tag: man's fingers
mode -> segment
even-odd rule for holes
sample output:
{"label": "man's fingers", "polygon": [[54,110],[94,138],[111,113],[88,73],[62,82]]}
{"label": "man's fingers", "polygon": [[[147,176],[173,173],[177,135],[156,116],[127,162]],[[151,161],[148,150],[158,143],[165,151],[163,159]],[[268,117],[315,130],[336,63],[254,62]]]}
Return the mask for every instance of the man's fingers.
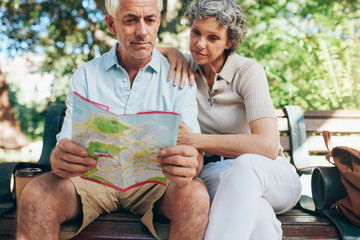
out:
{"label": "man's fingers", "polygon": [[193,179],[193,177],[186,177],[174,175],[168,172],[163,170],[163,172],[164,176],[168,178],[170,181],[174,182],[177,186],[181,187],[186,185],[190,183]]}
{"label": "man's fingers", "polygon": [[50,157],[51,167],[55,174],[61,177],[67,177],[78,176],[96,167],[97,162],[94,158],[87,156],[88,154],[86,149],[72,142],[68,138],[60,141],[58,145],[54,149]]}
{"label": "man's fingers", "polygon": [[79,176],[85,173],[86,172],[88,171],[82,172],[69,172],[65,170],[61,169],[56,169],[56,171],[53,170],[54,173],[58,176],[64,178],[70,177],[74,177]]}
{"label": "man's fingers", "polygon": [[69,139],[62,139],[58,144],[58,145],[63,152],[70,153],[75,153],[79,156],[84,157],[86,157],[88,154],[87,150],[83,147],[73,142]]}
{"label": "man's fingers", "polygon": [[96,166],[97,161],[96,160],[96,159],[87,156],[87,150],[85,157],[84,157],[80,155],[75,155],[70,153],[59,147],[55,147],[53,154],[54,156],[54,160],[58,160],[57,159],[72,163],[77,164],[88,166]]}
{"label": "man's fingers", "polygon": [[197,150],[194,148],[190,146],[184,145],[179,145],[175,146],[163,148],[160,150],[159,155],[161,157],[169,157],[175,155],[179,155],[183,156],[192,157],[197,156]]}
{"label": "man's fingers", "polygon": [[87,166],[91,167],[92,166],[96,166],[97,162],[98,161],[94,158],[90,157],[80,157],[73,155],[69,154],[65,159],[69,162],[73,164],[75,164]]}
{"label": "man's fingers", "polygon": [[71,162],[66,159],[63,159],[59,158],[55,161],[53,161],[52,168],[55,173],[60,170],[80,175],[96,167],[96,160],[89,157],[88,158],[80,159],[74,159],[73,157]]}
{"label": "man's fingers", "polygon": [[176,155],[172,156],[170,156],[163,158],[164,157],[159,157],[158,160],[159,163],[164,166],[168,165],[170,166],[186,168],[192,169],[196,169],[198,165],[198,164],[197,160],[193,160],[195,159],[191,157],[187,157]]}
{"label": "man's fingers", "polygon": [[196,170],[192,168],[183,167],[171,165],[163,164],[162,163],[161,167],[163,171],[170,175],[178,177],[189,178],[193,179],[196,173]]}

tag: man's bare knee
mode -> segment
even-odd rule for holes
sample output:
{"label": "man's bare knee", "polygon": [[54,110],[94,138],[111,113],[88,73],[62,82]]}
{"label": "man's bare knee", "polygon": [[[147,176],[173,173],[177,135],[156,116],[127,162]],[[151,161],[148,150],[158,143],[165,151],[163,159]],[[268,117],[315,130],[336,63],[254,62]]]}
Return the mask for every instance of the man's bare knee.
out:
{"label": "man's bare knee", "polygon": [[174,218],[174,214],[178,214],[182,212],[191,211],[192,213],[196,212],[203,213],[207,216],[210,206],[210,200],[208,192],[204,183],[196,179],[189,184],[183,187],[179,187],[172,183],[168,188],[166,193],[163,199],[161,199],[160,204],[161,213],[169,219]]}
{"label": "man's bare knee", "polygon": [[174,189],[170,189],[174,192],[172,194],[176,195],[177,197],[178,198],[195,199],[201,202],[205,203],[209,201],[209,195],[206,187],[204,183],[198,179],[194,179],[191,183],[183,187],[178,187],[174,184],[173,183],[171,187]]}
{"label": "man's bare knee", "polygon": [[193,180],[190,184],[180,187],[173,183],[170,184],[163,198],[159,202],[159,208],[160,216],[164,216],[171,220],[169,239],[203,239],[208,220],[210,205],[210,198],[208,192],[204,183],[199,180]]}
{"label": "man's bare knee", "polygon": [[[21,198],[19,204],[19,210],[20,215],[24,216],[28,215],[30,211],[35,212],[41,217],[41,215],[45,214],[47,215],[43,217],[50,218],[53,216],[57,221],[62,221],[67,219],[75,214],[76,216],[76,211],[69,214],[68,209],[65,213],[63,205],[69,202],[77,203],[77,196],[74,188],[72,184],[69,179],[60,178],[55,175],[51,173],[47,173],[40,176],[34,179],[27,184],[22,193]],[[74,206],[78,206],[75,203]],[[63,214],[68,213],[65,215]]]}

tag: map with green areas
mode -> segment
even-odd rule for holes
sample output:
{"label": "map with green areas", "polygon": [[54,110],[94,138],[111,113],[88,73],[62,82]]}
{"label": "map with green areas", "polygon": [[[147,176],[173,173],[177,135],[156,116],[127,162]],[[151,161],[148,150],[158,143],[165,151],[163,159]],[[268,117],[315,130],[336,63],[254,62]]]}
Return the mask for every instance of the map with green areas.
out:
{"label": "map with green areas", "polygon": [[73,114],[72,141],[86,148],[89,155],[97,159],[97,166],[80,177],[123,191],[148,183],[166,185],[168,179],[163,175],[162,170],[158,165],[157,158],[160,149],[167,146],[175,146],[176,142],[180,119],[180,115],[170,112],[149,112],[137,114],[123,115],[116,115],[106,110],[105,106],[90,101],[75,93],[73,104]]}

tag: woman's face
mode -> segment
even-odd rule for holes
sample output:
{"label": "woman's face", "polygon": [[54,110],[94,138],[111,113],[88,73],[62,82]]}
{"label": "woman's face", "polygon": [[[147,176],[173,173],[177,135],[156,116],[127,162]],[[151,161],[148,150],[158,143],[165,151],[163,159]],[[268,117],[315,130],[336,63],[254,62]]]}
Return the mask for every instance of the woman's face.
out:
{"label": "woman's face", "polygon": [[195,62],[200,65],[204,65],[209,64],[216,66],[222,67],[223,63],[225,60],[225,55],[224,50],[229,48],[231,45],[228,38],[227,28],[221,27],[218,22],[215,18],[211,18],[204,20],[200,20],[198,17],[193,23],[191,27],[189,49]]}

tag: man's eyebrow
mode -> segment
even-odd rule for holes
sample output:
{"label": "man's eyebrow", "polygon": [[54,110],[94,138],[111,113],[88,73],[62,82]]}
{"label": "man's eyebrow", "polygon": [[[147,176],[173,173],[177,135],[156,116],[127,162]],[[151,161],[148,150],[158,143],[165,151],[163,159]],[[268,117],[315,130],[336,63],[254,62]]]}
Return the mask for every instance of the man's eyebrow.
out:
{"label": "man's eyebrow", "polygon": [[151,18],[152,17],[157,18],[159,16],[156,14],[151,14],[144,17],[150,17]]}
{"label": "man's eyebrow", "polygon": [[123,16],[124,18],[131,17],[138,17],[134,14],[129,13]]}
{"label": "man's eyebrow", "polygon": [[[134,18],[138,18],[138,15],[130,13],[127,14],[122,17],[127,18],[127,17]],[[144,16],[146,18],[155,18],[158,16],[155,14],[152,14]]]}

